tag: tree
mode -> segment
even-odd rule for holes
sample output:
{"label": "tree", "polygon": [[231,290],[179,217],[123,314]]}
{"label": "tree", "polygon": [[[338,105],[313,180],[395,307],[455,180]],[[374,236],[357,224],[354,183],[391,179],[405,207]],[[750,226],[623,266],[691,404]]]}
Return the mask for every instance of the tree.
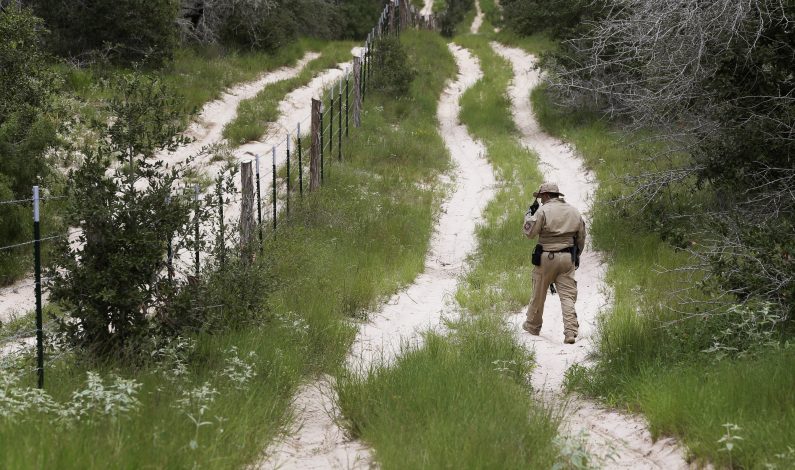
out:
{"label": "tree", "polygon": [[156,150],[172,148],[182,141],[176,136],[180,117],[173,93],[154,78],[135,73],[120,79],[110,107],[114,117],[110,127],[98,129],[105,135],[97,148],[86,149],[84,160],[79,168],[71,172],[69,219],[72,225],[80,229],[78,242],[63,242],[52,270],[51,298],[62,306],[67,313],[60,325],[60,331],[72,345],[100,356],[117,356],[133,354],[151,330],[150,315],[159,309],[164,298],[162,292],[180,288],[167,280],[165,266],[166,245],[170,239],[186,240],[191,207],[190,200],[172,194],[176,181],[181,177],[181,166],[167,169],[161,161],[152,161]]}
{"label": "tree", "polygon": [[[56,143],[56,130],[54,122],[47,115],[47,108],[58,83],[58,78],[47,65],[48,57],[43,48],[43,43],[46,33],[42,20],[34,16],[29,10],[11,4],[0,9],[0,76],[0,200],[8,200],[29,198],[32,186],[44,182],[51,172],[45,151]],[[30,240],[29,206],[2,205],[0,209],[0,246]],[[0,253],[0,285],[13,281],[14,273],[9,260],[9,252]]]}
{"label": "tree", "polygon": [[669,189],[689,185],[688,190],[707,189],[714,199],[706,214],[692,221],[693,229],[709,235],[701,237],[702,245],[692,252],[710,274],[708,288],[730,291],[741,301],[755,299],[773,303],[792,317],[795,292],[795,264],[791,255],[795,214],[795,108],[795,30],[792,26],[795,4],[779,0],[615,0],[603,20],[594,23],[588,33],[566,43],[565,51],[547,58],[551,89],[561,101],[577,107],[584,103],[628,125],[629,129],[654,129],[670,144],[655,160],[658,170],[634,177],[635,194],[648,204],[659,200]]}

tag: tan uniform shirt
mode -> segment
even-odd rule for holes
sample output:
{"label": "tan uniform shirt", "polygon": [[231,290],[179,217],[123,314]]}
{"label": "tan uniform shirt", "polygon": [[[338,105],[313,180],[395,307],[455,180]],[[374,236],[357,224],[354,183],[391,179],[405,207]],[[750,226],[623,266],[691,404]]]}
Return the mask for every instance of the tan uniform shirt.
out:
{"label": "tan uniform shirt", "polygon": [[539,242],[543,247],[544,251],[558,251],[574,245],[574,238],[576,234],[578,249],[581,253],[584,249],[586,236],[585,224],[580,213],[577,209],[560,198],[553,198],[539,208],[535,215],[526,214],[524,228],[524,234],[531,239],[539,236]]}

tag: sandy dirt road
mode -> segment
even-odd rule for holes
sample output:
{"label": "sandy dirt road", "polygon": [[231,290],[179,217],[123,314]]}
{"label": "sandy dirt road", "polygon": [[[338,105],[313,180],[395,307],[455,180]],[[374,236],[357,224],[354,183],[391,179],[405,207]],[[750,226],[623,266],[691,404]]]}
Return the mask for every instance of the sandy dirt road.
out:
{"label": "sandy dirt road", "polygon": [[479,0],[475,0],[476,15],[470,27],[470,31],[472,34],[476,34],[479,32],[480,28],[483,24],[484,14],[480,6]]}
{"label": "sandy dirt road", "polygon": [[[466,258],[476,247],[475,226],[481,219],[481,214],[493,193],[494,178],[492,168],[483,157],[485,150],[482,144],[474,140],[458,120],[460,96],[482,76],[477,59],[466,50],[454,45],[449,45],[459,67],[458,79],[448,84],[439,102],[437,114],[440,132],[455,163],[452,194],[443,204],[427,256],[424,270],[408,288],[396,294],[361,326],[349,354],[347,367],[355,373],[366,373],[374,363],[391,363],[405,346],[420,347],[422,342],[421,332],[431,329],[440,329],[443,317],[456,315],[451,303]],[[335,422],[339,412],[336,408],[332,379],[324,377],[301,388],[295,402],[295,422],[284,438],[272,445],[266,452],[267,458],[259,468],[313,469],[328,468],[369,468],[376,465],[369,451],[360,443],[349,440]]]}
{"label": "sandy dirt road", "polygon": [[[580,325],[580,333],[576,345],[564,345],[560,302],[558,296],[548,296],[545,307],[544,324],[540,336],[533,336],[523,331],[524,311],[512,315],[509,320],[518,339],[527,349],[535,351],[537,365],[531,378],[533,386],[540,398],[555,406],[566,403],[564,418],[564,433],[576,435],[582,432],[587,433],[587,448],[605,468],[640,469],[673,469],[688,468],[683,452],[674,439],[652,440],[645,421],[641,418],[606,409],[590,401],[577,397],[564,397],[562,386],[564,373],[571,364],[583,364],[593,346],[597,316],[609,303],[610,288],[605,281],[606,267],[600,253],[594,251],[589,242],[577,271],[578,291],[577,312]],[[532,69],[537,59],[521,50],[492,43],[494,51],[510,62],[515,75],[508,91],[512,104],[512,113],[524,145],[537,153],[545,180],[558,182],[566,200],[582,211],[588,225],[590,220],[589,212],[597,187],[595,180],[569,146],[543,132],[535,119],[529,97],[531,90],[540,83],[538,71]]]}

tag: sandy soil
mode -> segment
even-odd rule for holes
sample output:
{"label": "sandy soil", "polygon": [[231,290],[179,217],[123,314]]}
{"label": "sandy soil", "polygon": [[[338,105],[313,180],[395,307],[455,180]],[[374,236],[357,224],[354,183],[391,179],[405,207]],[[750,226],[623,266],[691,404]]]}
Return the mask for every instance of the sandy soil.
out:
{"label": "sandy soil", "polygon": [[[347,367],[356,373],[365,373],[376,363],[391,363],[406,345],[416,347],[422,344],[422,331],[441,328],[442,318],[456,314],[452,304],[458,278],[462,273],[466,256],[476,248],[475,228],[483,210],[493,194],[494,178],[492,168],[483,157],[485,150],[482,144],[473,140],[458,120],[460,96],[482,76],[478,61],[466,50],[454,45],[449,45],[460,69],[457,82],[449,83],[440,100],[437,115],[440,131],[456,165],[452,194],[443,205],[425,264],[425,269],[407,289],[395,295],[360,328],[349,355]],[[296,422],[283,440],[273,445],[266,453],[270,457],[262,464],[262,468],[365,468],[375,465],[368,451],[359,444],[349,441],[334,421],[339,412],[333,407],[334,396],[330,380],[325,378],[300,390],[295,406]]]}
{"label": "sandy soil", "polygon": [[473,34],[477,34],[483,22],[484,14],[480,6],[479,0],[475,0],[476,15],[470,27],[470,32]]}
{"label": "sandy soil", "polygon": [[[605,265],[600,253],[594,251],[589,243],[582,257],[581,266],[577,271],[578,291],[577,313],[580,324],[580,333],[576,345],[564,345],[561,307],[557,296],[548,296],[545,308],[544,325],[540,336],[532,336],[523,331],[521,326],[525,318],[525,311],[512,315],[509,320],[519,341],[528,349],[535,351],[537,366],[532,376],[532,384],[542,398],[553,404],[566,404],[564,415],[564,429],[574,435],[584,431],[587,435],[587,447],[594,456],[605,458],[603,464],[606,468],[661,469],[687,468],[683,451],[673,439],[663,439],[653,442],[644,419],[603,408],[592,402],[578,397],[564,397],[562,386],[563,374],[571,364],[583,363],[594,344],[597,316],[609,303],[610,289],[605,280]],[[538,154],[545,180],[558,182],[566,200],[581,210],[589,224],[589,211],[598,185],[595,180],[569,146],[543,132],[539,127],[532,110],[529,94],[539,82],[539,73],[532,68],[537,59],[521,50],[492,43],[493,49],[511,63],[515,76],[509,89],[514,119],[522,135],[523,144]]]}

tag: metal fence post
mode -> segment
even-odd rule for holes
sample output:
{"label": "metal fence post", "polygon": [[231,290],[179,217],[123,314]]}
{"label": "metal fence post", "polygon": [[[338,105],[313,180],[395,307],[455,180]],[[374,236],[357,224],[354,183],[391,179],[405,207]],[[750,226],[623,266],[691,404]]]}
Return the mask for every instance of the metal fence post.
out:
{"label": "metal fence post", "polygon": [[334,101],[333,84],[329,92],[330,105],[329,110],[329,155],[332,160],[333,158],[333,143],[334,131],[333,127],[334,123]]}
{"label": "metal fence post", "polygon": [[320,170],[320,181],[322,184],[324,177],[324,137],[323,120],[324,116],[322,99],[322,97],[320,101],[319,122],[320,125],[319,130],[319,139],[320,143],[319,148]]}
{"label": "metal fence post", "polygon": [[346,137],[349,137],[349,96],[350,92],[349,85],[349,81],[351,73],[350,68],[347,72],[345,80],[345,131]]}
{"label": "metal fence post", "polygon": [[[167,271],[169,282],[173,282],[174,278],[173,252],[173,237],[171,233],[169,236],[167,248]],[[167,195],[165,199],[166,206],[171,204],[171,195]]]}
{"label": "metal fence post", "polygon": [[225,263],[225,247],[224,232],[225,228],[224,221],[224,209],[222,181],[223,176],[219,175],[217,180],[216,189],[218,204],[219,230],[218,243],[220,265],[223,270]]}
{"label": "metal fence post", "polygon": [[200,191],[199,184],[195,184],[194,189],[195,221],[194,220],[195,252],[195,275],[197,282],[200,275],[200,231],[199,220],[200,216],[199,197]]}
{"label": "metal fence post", "polygon": [[276,186],[277,182],[276,175],[276,150],[275,145],[272,149],[272,170],[273,174],[272,179],[272,184],[273,188],[272,191],[272,195],[273,203],[272,201],[273,209],[273,228],[275,232],[277,225],[277,190]]}
{"label": "metal fence post", "polygon": [[33,186],[33,221],[34,243],[34,266],[35,286],[36,308],[36,331],[38,388],[44,388],[44,365],[43,332],[42,297],[41,280],[41,245],[40,222],[40,209],[39,186]]}
{"label": "metal fence post", "polygon": [[290,200],[291,184],[290,145],[290,134],[288,131],[286,141],[286,172],[287,176],[286,187],[287,190],[286,195],[286,213],[288,217],[290,214]]}
{"label": "metal fence post", "polygon": [[299,183],[299,188],[300,196],[303,197],[303,176],[302,153],[302,148],[301,137],[300,122],[297,125],[297,141],[298,161]]}
{"label": "metal fence post", "polygon": [[259,236],[260,246],[262,247],[263,238],[262,217],[261,199],[260,178],[260,158],[259,154],[255,155],[256,175],[255,177],[256,181],[257,207],[258,234]]}
{"label": "metal fence post", "polygon": [[342,134],[343,130],[342,125],[343,121],[342,116],[342,106],[343,108],[342,99],[342,79],[339,83],[338,100],[338,160],[342,162]]}

